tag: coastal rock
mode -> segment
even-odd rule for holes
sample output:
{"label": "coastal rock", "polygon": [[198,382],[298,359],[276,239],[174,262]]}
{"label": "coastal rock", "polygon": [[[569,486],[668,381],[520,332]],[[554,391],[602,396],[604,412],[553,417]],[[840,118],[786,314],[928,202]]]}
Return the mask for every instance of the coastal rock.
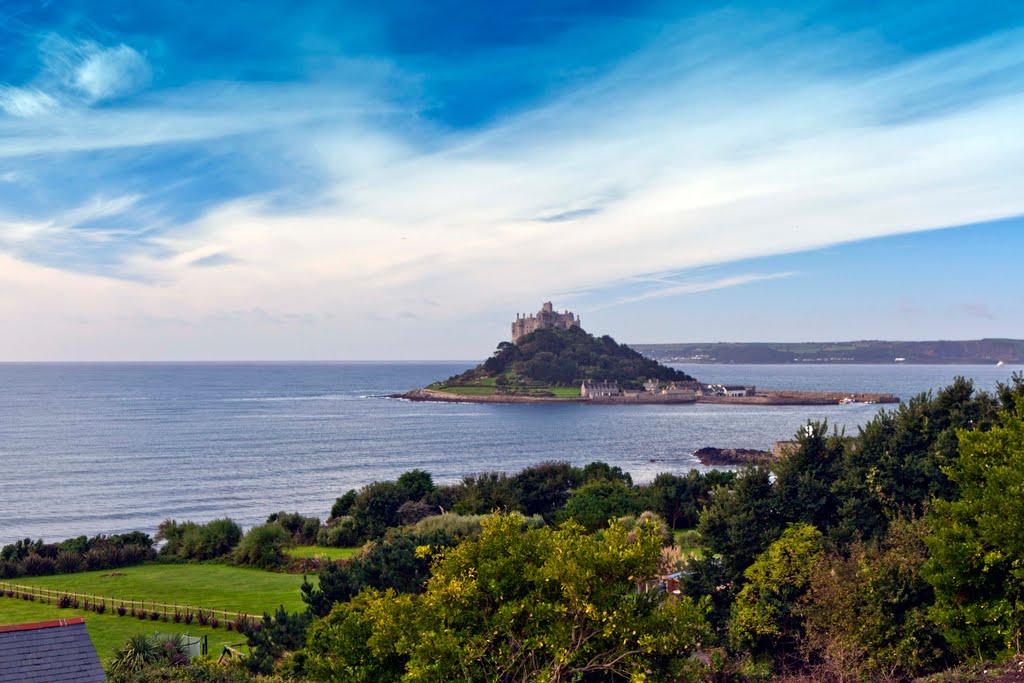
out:
{"label": "coastal rock", "polygon": [[741,466],[772,460],[772,452],[754,449],[705,447],[698,450],[693,454],[705,466]]}

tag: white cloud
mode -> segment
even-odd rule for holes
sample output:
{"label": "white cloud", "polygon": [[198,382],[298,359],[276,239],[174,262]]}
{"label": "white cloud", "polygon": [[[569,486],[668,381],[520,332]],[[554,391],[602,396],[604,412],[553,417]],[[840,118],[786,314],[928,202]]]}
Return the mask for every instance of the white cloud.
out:
{"label": "white cloud", "polygon": [[74,69],[71,75],[71,83],[92,101],[106,100],[134,92],[148,85],[151,78],[151,70],[145,58],[133,48],[123,44],[110,48],[102,48],[89,44],[79,49],[84,53],[81,61]]}
{"label": "white cloud", "polygon": [[59,108],[59,104],[55,98],[48,94],[37,89],[29,88],[20,88],[0,85],[0,108],[10,115],[19,118],[31,118],[50,114]]}
{"label": "white cloud", "polygon": [[[144,104],[83,113],[57,132],[24,121],[0,122],[0,157],[198,140],[267,131],[284,138],[296,163],[320,170],[326,191],[288,202],[304,208],[283,210],[257,197],[226,203],[126,256],[118,273],[156,284],[76,278],[18,263],[19,281],[0,293],[7,320],[31,324],[41,310],[52,331],[71,310],[87,311],[98,322],[80,357],[395,357],[487,353],[496,333],[478,322],[497,320],[502,332],[508,313],[569,291],[600,289],[643,273],[666,272],[874,237],[1024,214],[1024,93],[1012,89],[922,116],[917,105],[1024,61],[1024,51],[992,53],[992,39],[889,70],[831,72],[810,58],[778,80],[765,71],[775,54],[732,59],[728,49],[683,41],[639,56],[602,80],[479,131],[438,133],[427,148],[401,127],[379,123],[386,106],[363,90],[303,83],[285,88],[198,86],[149,98]],[[672,283],[615,303],[685,294],[785,277],[790,273],[752,273]],[[81,216],[132,211],[137,197],[80,206]],[[295,336],[289,316],[299,316],[310,328]],[[197,268],[192,264],[223,254],[219,267]],[[267,314],[240,319],[226,312],[258,310]]]}

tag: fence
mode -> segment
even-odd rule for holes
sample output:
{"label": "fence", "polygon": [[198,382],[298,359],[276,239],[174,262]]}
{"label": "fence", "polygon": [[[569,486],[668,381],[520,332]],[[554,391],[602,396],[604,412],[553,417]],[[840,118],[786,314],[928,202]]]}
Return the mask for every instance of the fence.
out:
{"label": "fence", "polygon": [[31,599],[49,604],[53,604],[62,597],[83,601],[88,605],[94,606],[103,605],[103,610],[115,611],[120,607],[124,608],[124,615],[131,614],[137,616],[140,612],[152,619],[151,614],[158,614],[157,619],[167,620],[177,614],[184,620],[188,614],[200,620],[200,625],[208,625],[212,617],[222,622],[234,621],[239,618],[248,619],[260,624],[263,616],[185,604],[170,604],[151,601],[92,595],[42,587],[17,584],[6,581],[0,581],[0,595],[14,593],[13,597],[32,596]]}

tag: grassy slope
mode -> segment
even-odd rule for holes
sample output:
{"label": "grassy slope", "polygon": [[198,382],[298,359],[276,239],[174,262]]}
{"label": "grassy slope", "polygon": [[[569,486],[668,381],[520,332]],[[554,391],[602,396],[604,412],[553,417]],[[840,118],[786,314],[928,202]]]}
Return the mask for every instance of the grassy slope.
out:
{"label": "grassy slope", "polygon": [[336,548],[313,546],[298,546],[288,550],[288,554],[294,558],[303,558],[324,557],[329,560],[347,559],[360,552],[361,548]]}
{"label": "grassy slope", "polygon": [[116,570],[126,576],[103,577],[108,571],[85,572],[76,574],[17,579],[18,583],[107,597],[153,601],[171,604],[184,604],[257,614],[275,610],[280,604],[290,611],[304,609],[299,588],[302,582],[302,575],[282,574],[216,564],[144,564]]}
{"label": "grassy slope", "polygon": [[0,625],[37,622],[81,616],[85,619],[86,626],[101,661],[105,663],[114,648],[120,646],[128,636],[139,632],[150,633],[157,631],[163,633],[186,632],[193,636],[209,635],[209,653],[219,653],[224,644],[235,644],[243,642],[245,638],[238,634],[221,629],[211,629],[191,625],[146,621],[128,617],[119,617],[106,613],[102,615],[75,609],[60,609],[54,606],[4,597],[0,599]]}

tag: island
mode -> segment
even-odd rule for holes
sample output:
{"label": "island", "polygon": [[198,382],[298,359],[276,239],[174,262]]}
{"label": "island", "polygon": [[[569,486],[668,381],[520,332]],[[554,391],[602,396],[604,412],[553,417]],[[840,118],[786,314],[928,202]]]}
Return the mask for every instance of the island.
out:
{"label": "island", "polygon": [[409,400],[469,403],[546,403],[653,404],[708,403],[753,405],[816,405],[862,403],[898,403],[898,397],[888,393],[815,392],[768,390],[750,385],[730,385],[703,383],[681,370],[667,366],[606,335],[598,337],[584,330],[579,317],[569,311],[559,312],[547,301],[535,315],[518,314],[511,325],[511,341],[501,341],[491,357],[476,367],[442,381],[392,397]]}

